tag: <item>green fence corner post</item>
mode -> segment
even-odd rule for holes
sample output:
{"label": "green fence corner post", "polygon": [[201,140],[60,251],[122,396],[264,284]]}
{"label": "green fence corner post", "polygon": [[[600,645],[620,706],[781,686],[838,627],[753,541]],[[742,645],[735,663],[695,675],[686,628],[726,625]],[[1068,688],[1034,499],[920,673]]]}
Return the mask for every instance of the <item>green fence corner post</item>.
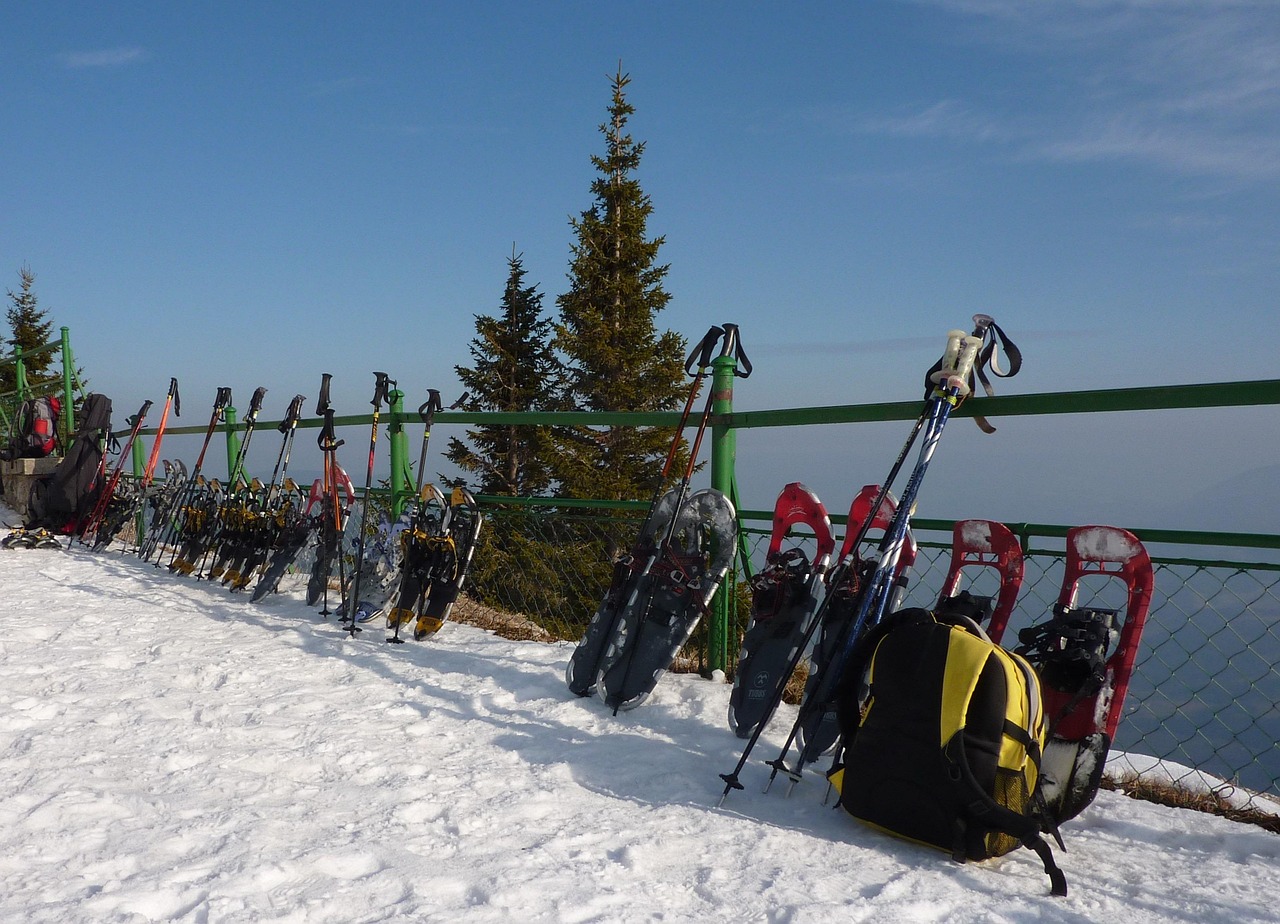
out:
{"label": "green fence corner post", "polygon": [[388,393],[387,398],[390,410],[388,429],[388,437],[390,460],[390,517],[393,522],[399,517],[405,506],[407,495],[411,493],[408,477],[409,465],[407,450],[407,442],[403,424],[403,407],[404,393],[397,388],[392,388]]}
{"label": "green fence corner post", "polygon": [[69,445],[70,437],[75,431],[73,383],[74,379],[74,360],[70,343],[70,332],[68,327],[64,326],[60,328],[61,338],[62,371],[63,379],[63,405],[61,418],[63,426],[64,445]]}
{"label": "green fence corner post", "polygon": [[228,479],[228,487],[234,483],[236,474],[234,470],[240,449],[240,442],[236,422],[236,409],[228,404],[223,413],[223,417],[226,439]]}
{"label": "green fence corner post", "polygon": [[[737,362],[733,355],[723,355],[713,361],[712,398],[711,482],[713,488],[721,491],[728,497],[732,497],[735,491],[736,432],[724,421],[733,411],[734,380]],[[729,644],[731,619],[733,612],[733,595],[729,581],[724,581],[712,603],[712,620],[708,628],[708,668],[713,673],[717,671],[726,672],[729,661]]]}

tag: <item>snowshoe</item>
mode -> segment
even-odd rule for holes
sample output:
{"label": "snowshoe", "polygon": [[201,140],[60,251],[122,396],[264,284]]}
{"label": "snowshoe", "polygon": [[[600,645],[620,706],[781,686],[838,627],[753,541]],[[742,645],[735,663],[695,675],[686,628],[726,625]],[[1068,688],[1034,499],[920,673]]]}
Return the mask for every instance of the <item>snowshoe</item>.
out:
{"label": "snowshoe", "polygon": [[447,619],[464,583],[475,549],[483,518],[473,497],[464,489],[455,487],[451,497],[447,525],[447,550],[434,573],[426,594],[425,600],[415,625],[414,641],[421,641],[438,631]]}
{"label": "snowshoe", "polygon": [[[802,484],[794,483],[785,486],[775,505],[772,533],[764,569],[751,579],[752,599],[750,622],[744,635],[728,708],[728,724],[739,738],[749,738],[769,720],[800,656],[799,650],[820,600],[822,581],[835,547],[830,520],[820,500]],[[811,558],[800,546],[782,551],[782,543],[794,525],[803,525],[811,531],[817,546]]]}
{"label": "snowshoe", "polygon": [[585,633],[572,654],[566,669],[566,683],[571,692],[579,696],[592,695],[596,689],[596,679],[604,652],[614,633],[620,613],[636,597],[641,580],[654,565],[659,536],[665,535],[676,508],[680,492],[673,490],[662,495],[650,512],[631,551],[614,561],[612,579],[600,605],[588,623]]}
{"label": "snowshoe", "polygon": [[951,561],[939,598],[939,607],[962,592],[960,587],[965,568],[990,568],[995,570],[999,583],[998,593],[990,600],[991,606],[985,617],[989,620],[988,634],[997,639],[1002,635],[1016,603],[1023,579],[1025,566],[1021,547],[1015,535],[1002,523],[987,520],[969,519],[954,523]]}
{"label": "snowshoe", "polygon": [[295,564],[312,533],[314,521],[296,508],[290,508],[285,515],[285,522],[276,536],[276,545],[270,553],[264,570],[250,597],[251,602],[259,602],[277,589],[280,582],[289,569]]}
{"label": "snowshoe", "polygon": [[671,527],[671,542],[665,545],[657,562],[639,581],[636,590],[621,613],[603,657],[596,684],[599,697],[614,711],[634,708],[645,701],[693,631],[711,601],[736,553],[737,512],[729,499],[716,489],[705,489],[691,494],[680,508]]}
{"label": "snowshoe", "polygon": [[16,528],[2,539],[0,539],[0,547],[11,549],[30,548],[33,544],[33,534],[22,528]]}
{"label": "snowshoe", "polygon": [[[840,737],[834,699],[840,678],[831,674],[830,665],[836,655],[849,641],[847,637],[876,564],[874,559],[862,561],[854,544],[865,523],[867,530],[888,530],[897,509],[897,502],[892,493],[887,493],[878,511],[872,516],[872,508],[880,491],[879,485],[865,485],[851,504],[839,559],[849,567],[833,569],[827,576],[830,602],[826,607],[810,659],[810,668],[804,691],[796,739],[803,763],[810,763],[833,748]],[[908,530],[897,565],[895,598],[886,607],[886,612],[892,612],[905,589],[907,575],[917,556],[917,544]]]}
{"label": "snowshoe", "polygon": [[[1040,673],[1049,737],[1043,755],[1040,790],[1051,818],[1060,823],[1074,817],[1094,800],[1121,715],[1151,597],[1154,575],[1149,555],[1136,536],[1125,530],[1107,526],[1083,526],[1068,530],[1066,560],[1062,589],[1049,621],[1019,632],[1020,646],[1014,650],[1028,659]],[[1117,577],[1126,585],[1127,605],[1124,611],[1077,605],[1080,580],[1090,574]]]}
{"label": "snowshoe", "polygon": [[63,545],[57,536],[45,529],[41,528],[30,538],[30,547],[45,549],[62,549]]}
{"label": "snowshoe", "polygon": [[427,484],[420,490],[409,528],[399,531],[396,541],[400,544],[399,565],[388,600],[387,625],[394,633],[387,641],[401,643],[400,628],[415,621],[434,575],[447,563],[451,568],[453,560],[453,545],[446,532],[452,508],[442,493],[433,484]]}

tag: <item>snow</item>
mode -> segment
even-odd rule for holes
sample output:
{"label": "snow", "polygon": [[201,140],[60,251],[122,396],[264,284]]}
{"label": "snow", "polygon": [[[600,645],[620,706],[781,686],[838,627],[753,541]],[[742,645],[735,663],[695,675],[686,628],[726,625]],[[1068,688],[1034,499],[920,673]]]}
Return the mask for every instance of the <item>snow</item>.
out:
{"label": "snow", "polygon": [[1142,546],[1131,534],[1113,527],[1101,526],[1081,527],[1072,537],[1076,553],[1082,560],[1093,561],[1126,562],[1143,552]]}
{"label": "snow", "polygon": [[990,521],[969,519],[960,522],[961,536],[962,540],[966,547],[976,552],[994,554],[991,543],[991,526]]}
{"label": "snow", "polygon": [[732,769],[743,746],[725,724],[729,687],[694,676],[666,675],[647,705],[614,718],[598,700],[572,698],[562,681],[570,647],[506,641],[471,627],[449,624],[427,644],[388,645],[372,624],[354,641],[290,591],[261,605],[115,552],[98,555],[75,549],[0,551],[0,592],[7,628],[0,641],[0,922],[70,922],[686,921],[807,922],[1273,922],[1280,919],[1280,839],[1261,829],[1107,793],[1062,831],[1069,849],[1056,852],[1072,892],[1053,899],[1038,860],[1027,850],[984,864],[957,865],[936,851],[879,834],[824,804],[825,784],[816,772],[787,796],[784,784],[760,791],[794,711],[778,716],[741,776],[747,788],[719,806],[722,773]]}

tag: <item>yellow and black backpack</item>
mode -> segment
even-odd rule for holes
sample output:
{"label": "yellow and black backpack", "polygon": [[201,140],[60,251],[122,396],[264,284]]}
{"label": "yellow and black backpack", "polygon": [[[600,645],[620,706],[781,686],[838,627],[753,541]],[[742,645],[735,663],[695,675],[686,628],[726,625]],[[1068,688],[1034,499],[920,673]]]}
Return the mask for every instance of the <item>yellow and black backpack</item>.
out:
{"label": "yellow and black backpack", "polygon": [[830,775],[842,807],[857,818],[888,833],[946,850],[959,862],[1002,856],[1022,844],[1039,854],[1055,895],[1066,895],[1066,881],[1041,833],[1049,831],[1061,846],[1055,823],[1047,816],[1037,792],[1040,760],[1046,734],[1038,678],[1029,662],[991,642],[975,620],[952,607],[945,610],[906,609],[890,615],[862,641],[849,659],[837,698],[843,750]]}

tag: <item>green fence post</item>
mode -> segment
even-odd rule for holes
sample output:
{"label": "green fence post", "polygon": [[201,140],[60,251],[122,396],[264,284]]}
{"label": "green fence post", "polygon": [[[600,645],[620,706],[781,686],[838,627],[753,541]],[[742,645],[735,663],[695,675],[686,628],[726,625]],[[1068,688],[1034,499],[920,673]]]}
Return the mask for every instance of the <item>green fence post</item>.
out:
{"label": "green fence post", "polygon": [[[712,410],[713,416],[711,450],[711,477],[712,487],[723,492],[728,497],[733,497],[735,480],[736,432],[724,421],[733,409],[734,380],[737,361],[733,355],[723,355],[712,362]],[[733,602],[730,581],[725,580],[713,601],[711,622],[708,634],[708,666],[711,671],[726,671],[729,660],[729,641]]]}
{"label": "green fence post", "polygon": [[[132,467],[134,480],[137,490],[141,491],[147,456],[145,444],[141,432],[132,441]],[[144,511],[141,506],[135,515],[134,520],[137,539],[140,544],[145,527]]]}
{"label": "green fence post", "polygon": [[26,377],[25,364],[23,360],[23,351],[20,345],[14,344],[15,377],[16,395],[18,403],[26,400],[28,396],[27,391],[28,387]]}
{"label": "green fence post", "polygon": [[60,328],[61,334],[61,349],[63,373],[63,405],[61,418],[64,426],[64,445],[68,445],[75,428],[73,384],[74,380],[74,360],[71,348],[69,328],[64,326]]}
{"label": "green fence post", "polygon": [[404,393],[397,388],[393,388],[387,394],[390,411],[388,429],[388,438],[390,458],[390,514],[392,521],[399,517],[404,507],[409,489],[407,489],[409,464],[407,453],[407,443],[402,420]]}
{"label": "green fence post", "polygon": [[233,470],[239,455],[240,445],[236,422],[236,409],[229,405],[224,409],[223,416],[226,440],[228,479],[228,487],[233,483],[236,474]]}

